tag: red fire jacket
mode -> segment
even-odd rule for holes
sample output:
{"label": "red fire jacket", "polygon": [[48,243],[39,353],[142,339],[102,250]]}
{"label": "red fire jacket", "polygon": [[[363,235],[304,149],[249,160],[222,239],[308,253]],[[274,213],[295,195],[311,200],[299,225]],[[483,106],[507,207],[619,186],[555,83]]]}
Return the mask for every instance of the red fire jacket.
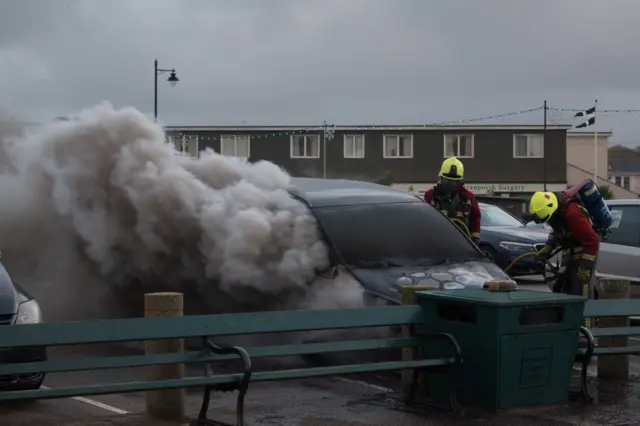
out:
{"label": "red fire jacket", "polygon": [[[567,236],[580,246],[582,247],[582,257],[586,260],[595,261],[599,248],[600,241],[598,235],[594,229],[588,214],[584,208],[578,202],[570,202],[564,206],[564,223],[566,227]],[[562,200],[563,204],[567,202],[567,198],[565,195]]]}
{"label": "red fire jacket", "polygon": [[[472,192],[462,186],[461,185],[458,191],[461,198],[468,201],[469,209],[468,220],[463,220],[469,228],[472,238],[479,238],[480,234],[481,212],[477,200]],[[424,198],[425,202],[433,205],[435,188],[431,188],[425,192]],[[458,218],[456,216],[458,212],[447,212],[447,215],[452,218]]]}

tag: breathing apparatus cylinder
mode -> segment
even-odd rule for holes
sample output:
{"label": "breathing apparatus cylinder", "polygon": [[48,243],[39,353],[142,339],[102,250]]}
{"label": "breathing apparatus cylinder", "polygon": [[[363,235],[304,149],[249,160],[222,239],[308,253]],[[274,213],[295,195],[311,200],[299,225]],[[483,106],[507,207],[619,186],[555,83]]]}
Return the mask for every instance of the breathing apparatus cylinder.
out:
{"label": "breathing apparatus cylinder", "polygon": [[612,217],[611,213],[595,183],[590,179],[584,179],[581,183],[570,188],[564,192],[570,199],[574,199],[580,202],[590,215],[595,226],[600,232],[604,233],[608,232],[612,224]]}

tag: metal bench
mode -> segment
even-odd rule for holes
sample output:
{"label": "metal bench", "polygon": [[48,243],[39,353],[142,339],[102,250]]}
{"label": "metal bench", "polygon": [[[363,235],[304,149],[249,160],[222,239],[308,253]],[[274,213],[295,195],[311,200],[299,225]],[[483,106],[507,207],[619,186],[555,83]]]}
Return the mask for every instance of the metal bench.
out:
{"label": "metal bench", "polygon": [[[640,354],[640,344],[633,345],[629,345],[622,347],[603,347],[598,345],[596,339],[603,337],[625,337],[640,336],[640,327],[635,326],[625,327],[597,327],[597,319],[596,326],[591,328],[582,327],[580,332],[586,338],[586,347],[577,349],[576,361],[582,363],[581,378],[581,393],[585,399],[592,401],[593,398],[588,388],[587,381],[587,373],[588,367],[594,357],[616,355],[631,355]],[[606,300],[601,299],[599,300],[590,300],[586,302],[584,313],[584,318],[613,317],[628,317],[640,315],[640,300],[636,299]]]}
{"label": "metal bench", "polygon": [[[455,339],[449,334],[425,334],[413,333],[408,337],[397,337],[317,343],[307,343],[247,348],[218,346],[213,342],[216,337],[239,335],[375,327],[416,326],[423,323],[423,313],[417,306],[333,310],[288,311],[177,317],[171,318],[140,318],[58,323],[8,327],[0,327],[0,347],[52,346],[165,339],[203,338],[204,349],[180,353],[54,360],[28,363],[0,364],[0,375],[13,375],[40,372],[47,373],[174,364],[203,363],[207,365],[205,373],[199,376],[153,381],[139,381],[0,393],[0,401],[70,397],[179,388],[204,387],[202,406],[194,425],[223,425],[206,417],[212,392],[238,391],[237,406],[237,425],[244,425],[244,398],[250,383],[358,373],[405,370],[413,370],[413,379],[407,397],[407,403],[413,399],[420,371],[451,374],[462,359],[461,349]],[[431,339],[447,339],[451,344],[451,353],[444,358],[434,359],[419,359],[253,372],[251,358],[258,358],[331,353],[424,346]],[[213,374],[211,362],[242,359],[242,372],[229,374]],[[452,389],[450,401],[452,410],[460,410]]]}

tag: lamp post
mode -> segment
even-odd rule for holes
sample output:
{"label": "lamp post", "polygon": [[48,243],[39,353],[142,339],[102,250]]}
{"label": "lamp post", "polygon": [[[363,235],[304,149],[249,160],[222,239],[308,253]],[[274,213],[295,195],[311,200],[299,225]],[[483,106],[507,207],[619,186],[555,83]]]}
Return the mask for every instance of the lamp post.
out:
{"label": "lamp post", "polygon": [[158,68],[158,62],[157,58],[154,62],[154,121],[158,122],[157,121],[158,111],[158,76],[163,73],[170,72],[170,76],[167,80],[173,88],[179,80],[176,75],[175,69],[162,69]]}

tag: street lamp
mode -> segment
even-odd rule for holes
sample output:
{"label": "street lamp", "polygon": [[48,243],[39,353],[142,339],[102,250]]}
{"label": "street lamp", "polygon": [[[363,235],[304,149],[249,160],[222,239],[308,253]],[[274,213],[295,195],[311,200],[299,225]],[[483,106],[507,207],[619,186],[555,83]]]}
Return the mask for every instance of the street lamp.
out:
{"label": "street lamp", "polygon": [[167,81],[169,82],[172,87],[176,87],[175,86],[179,80],[176,75],[175,69],[162,69],[158,68],[158,61],[157,58],[154,62],[154,121],[158,122],[157,121],[158,111],[158,77],[159,75],[167,72],[171,74]]}

